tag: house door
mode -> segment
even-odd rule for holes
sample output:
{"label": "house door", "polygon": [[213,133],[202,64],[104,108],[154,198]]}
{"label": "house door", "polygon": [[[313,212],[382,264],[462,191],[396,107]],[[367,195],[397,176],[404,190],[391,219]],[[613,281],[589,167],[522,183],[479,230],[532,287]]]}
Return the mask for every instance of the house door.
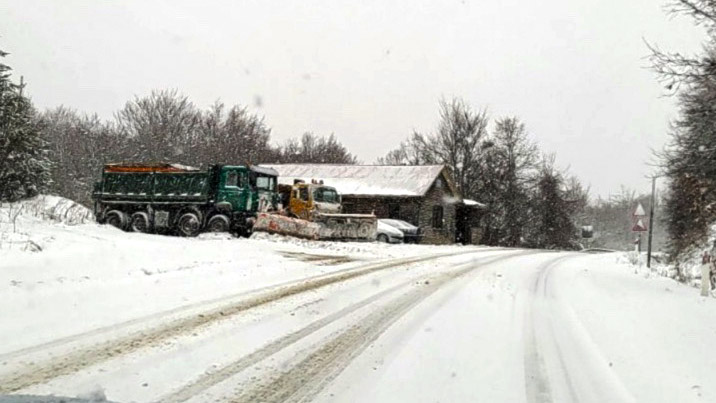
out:
{"label": "house door", "polygon": [[469,214],[469,209],[458,205],[456,208],[455,235],[455,239],[457,243],[466,244],[472,244],[471,236]]}

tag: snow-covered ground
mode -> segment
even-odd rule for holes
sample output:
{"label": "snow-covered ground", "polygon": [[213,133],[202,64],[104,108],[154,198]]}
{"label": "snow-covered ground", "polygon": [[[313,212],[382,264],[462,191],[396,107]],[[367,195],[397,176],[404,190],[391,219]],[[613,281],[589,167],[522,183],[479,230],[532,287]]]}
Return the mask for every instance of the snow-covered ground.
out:
{"label": "snow-covered ground", "polygon": [[[377,402],[453,401],[608,401],[689,402],[716,401],[716,361],[710,351],[716,336],[716,299],[699,297],[697,290],[662,277],[644,275],[619,254],[594,255],[475,247],[312,242],[269,235],[245,239],[206,235],[196,239],[126,233],[92,223],[90,213],[56,198],[31,201],[11,226],[7,204],[0,208],[0,330],[0,393],[100,397],[119,402],[143,401],[354,401]],[[51,206],[60,202],[70,213],[59,213]]]}

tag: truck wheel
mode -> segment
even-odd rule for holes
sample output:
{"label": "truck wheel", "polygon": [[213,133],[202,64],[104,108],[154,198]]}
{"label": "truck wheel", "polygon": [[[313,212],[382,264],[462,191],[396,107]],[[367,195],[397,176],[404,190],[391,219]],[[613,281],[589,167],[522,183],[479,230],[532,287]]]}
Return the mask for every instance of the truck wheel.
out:
{"label": "truck wheel", "polygon": [[130,227],[133,232],[144,233],[148,233],[150,228],[150,223],[149,218],[147,213],[143,212],[135,212],[131,217],[131,222]]}
{"label": "truck wheel", "polygon": [[377,241],[379,242],[388,243],[389,241],[389,239],[387,235],[383,234],[379,234],[377,237]]}
{"label": "truck wheel", "polygon": [[177,222],[177,229],[180,235],[187,237],[194,237],[198,235],[200,231],[201,224],[196,214],[192,213],[186,213],[181,216]]}
{"label": "truck wheel", "polygon": [[110,210],[105,216],[105,222],[110,225],[115,227],[123,231],[127,229],[128,219],[127,214],[121,211],[117,210]]}
{"label": "truck wheel", "polygon": [[210,218],[207,227],[208,231],[213,232],[228,232],[230,228],[230,223],[228,217],[222,214],[218,214]]}

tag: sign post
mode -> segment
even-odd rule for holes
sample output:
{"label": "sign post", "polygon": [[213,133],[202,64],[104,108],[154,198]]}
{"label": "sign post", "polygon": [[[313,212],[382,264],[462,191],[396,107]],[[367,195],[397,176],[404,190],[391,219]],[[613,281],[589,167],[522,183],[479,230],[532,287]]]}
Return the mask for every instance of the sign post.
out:
{"label": "sign post", "polygon": [[636,251],[640,253],[641,251],[641,233],[647,231],[647,226],[644,221],[645,221],[646,214],[644,208],[639,202],[632,216],[633,220],[632,232],[637,232],[637,238],[635,241],[636,246],[635,247]]}
{"label": "sign post", "polygon": [[653,222],[655,203],[655,187],[656,175],[652,179],[652,183],[651,196],[649,216],[649,224],[648,239],[647,262],[647,268],[650,268],[651,263],[652,249],[653,226]]}

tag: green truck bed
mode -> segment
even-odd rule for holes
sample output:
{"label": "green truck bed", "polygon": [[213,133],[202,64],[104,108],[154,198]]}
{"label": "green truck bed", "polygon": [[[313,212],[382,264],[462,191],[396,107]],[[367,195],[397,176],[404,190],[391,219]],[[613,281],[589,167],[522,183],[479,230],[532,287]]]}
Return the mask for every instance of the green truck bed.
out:
{"label": "green truck bed", "polygon": [[95,197],[99,200],[109,202],[113,201],[146,202],[158,203],[167,202],[206,202],[212,197],[211,172],[103,172],[102,181],[98,183],[95,192]]}

